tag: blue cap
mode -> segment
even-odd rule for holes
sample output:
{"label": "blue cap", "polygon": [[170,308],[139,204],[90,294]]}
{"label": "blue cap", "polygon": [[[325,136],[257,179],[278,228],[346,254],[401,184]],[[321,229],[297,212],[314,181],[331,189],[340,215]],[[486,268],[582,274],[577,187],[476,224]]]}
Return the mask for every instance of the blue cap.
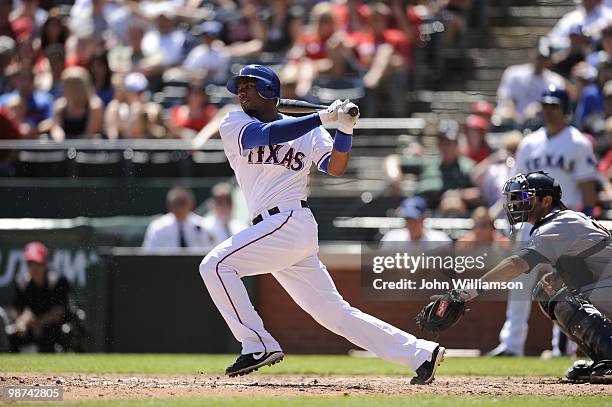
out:
{"label": "blue cap", "polygon": [[398,209],[397,213],[400,217],[404,218],[415,219],[420,219],[427,212],[428,208],[426,201],[421,197],[416,196],[408,198],[403,201]]}
{"label": "blue cap", "polygon": [[551,83],[547,87],[543,93],[540,99],[541,104],[560,105],[562,110],[565,114],[569,114],[569,96],[566,90],[563,88]]}

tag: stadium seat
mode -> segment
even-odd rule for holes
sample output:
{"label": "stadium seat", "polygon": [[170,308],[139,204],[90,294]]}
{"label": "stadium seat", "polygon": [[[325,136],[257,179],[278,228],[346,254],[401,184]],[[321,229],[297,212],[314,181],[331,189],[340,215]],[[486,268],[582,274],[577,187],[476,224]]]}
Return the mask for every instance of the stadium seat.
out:
{"label": "stadium seat", "polygon": [[17,154],[16,171],[17,176],[24,177],[65,177],[70,175],[70,161],[66,151],[21,151]]}
{"label": "stadium seat", "polygon": [[321,78],[315,81],[309,93],[309,99],[313,99],[322,103],[330,103],[337,99],[349,99],[356,103],[365,96],[365,92],[362,80],[358,77],[345,77],[343,78]]}
{"label": "stadium seat", "polygon": [[233,175],[233,171],[230,166],[225,153],[221,151],[217,152],[207,152],[199,151],[193,153],[191,157],[191,174],[195,177],[228,177]]}
{"label": "stadium seat", "polygon": [[179,151],[134,151],[131,156],[129,174],[138,177],[176,177],[188,175],[188,161],[185,160],[185,152]]}
{"label": "stadium seat", "polygon": [[77,152],[75,160],[75,175],[79,177],[119,177],[123,175],[123,161],[121,152],[117,151],[97,151],[93,152]]}

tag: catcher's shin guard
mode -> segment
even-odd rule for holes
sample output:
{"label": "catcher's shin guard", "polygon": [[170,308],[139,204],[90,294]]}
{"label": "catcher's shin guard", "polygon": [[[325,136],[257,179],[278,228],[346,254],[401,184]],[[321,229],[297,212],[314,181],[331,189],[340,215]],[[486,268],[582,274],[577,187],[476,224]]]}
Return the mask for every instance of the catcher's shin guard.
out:
{"label": "catcher's shin guard", "polygon": [[612,359],[612,325],[593,304],[581,296],[575,296],[570,293],[564,288],[557,293],[551,300],[548,308],[552,313],[561,329],[565,333],[579,345],[595,362]]}

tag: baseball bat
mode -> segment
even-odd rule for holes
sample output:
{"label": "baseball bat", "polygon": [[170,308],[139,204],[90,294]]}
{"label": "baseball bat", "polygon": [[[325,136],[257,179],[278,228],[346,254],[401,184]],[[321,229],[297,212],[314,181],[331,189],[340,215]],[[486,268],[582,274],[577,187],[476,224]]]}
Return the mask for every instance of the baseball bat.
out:
{"label": "baseball bat", "polygon": [[[328,106],[292,99],[280,99],[278,107],[278,111],[282,113],[291,114],[306,114],[313,113],[319,110],[323,110],[328,108]],[[354,117],[359,115],[359,110],[356,106],[349,109],[349,115]]]}

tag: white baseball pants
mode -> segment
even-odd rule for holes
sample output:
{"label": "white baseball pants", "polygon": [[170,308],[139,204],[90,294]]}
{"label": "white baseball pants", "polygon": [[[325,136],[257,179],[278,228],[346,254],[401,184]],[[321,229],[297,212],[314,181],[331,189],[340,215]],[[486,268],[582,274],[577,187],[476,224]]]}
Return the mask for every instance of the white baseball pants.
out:
{"label": "white baseball pants", "polygon": [[[524,298],[523,292],[531,292],[537,281],[537,272],[531,272],[517,277],[514,281],[523,283],[524,290],[519,294],[513,290],[509,290],[505,322],[500,332],[499,337],[501,346],[506,350],[520,356],[524,356],[524,346],[527,338],[528,330],[528,321],[532,304],[531,299]],[[517,239],[522,245],[526,245],[530,238],[529,234],[533,226],[528,223],[522,223],[519,229]]]}
{"label": "white baseball pants", "polygon": [[240,277],[267,273],[271,273],[298,305],[308,313],[320,324],[331,331],[344,337],[356,345],[373,353],[385,360],[408,366],[415,370],[424,362],[429,360],[438,343],[420,339],[349,305],[338,292],[326,268],[318,258],[318,231],[316,222],[309,209],[302,208],[298,202],[293,204],[279,205],[281,213],[271,216],[264,212],[264,220],[226,240],[210,252],[200,264],[200,273],[213,300],[236,338],[242,345],[242,353],[279,351],[282,347],[266,330],[262,321],[251,303]]}

